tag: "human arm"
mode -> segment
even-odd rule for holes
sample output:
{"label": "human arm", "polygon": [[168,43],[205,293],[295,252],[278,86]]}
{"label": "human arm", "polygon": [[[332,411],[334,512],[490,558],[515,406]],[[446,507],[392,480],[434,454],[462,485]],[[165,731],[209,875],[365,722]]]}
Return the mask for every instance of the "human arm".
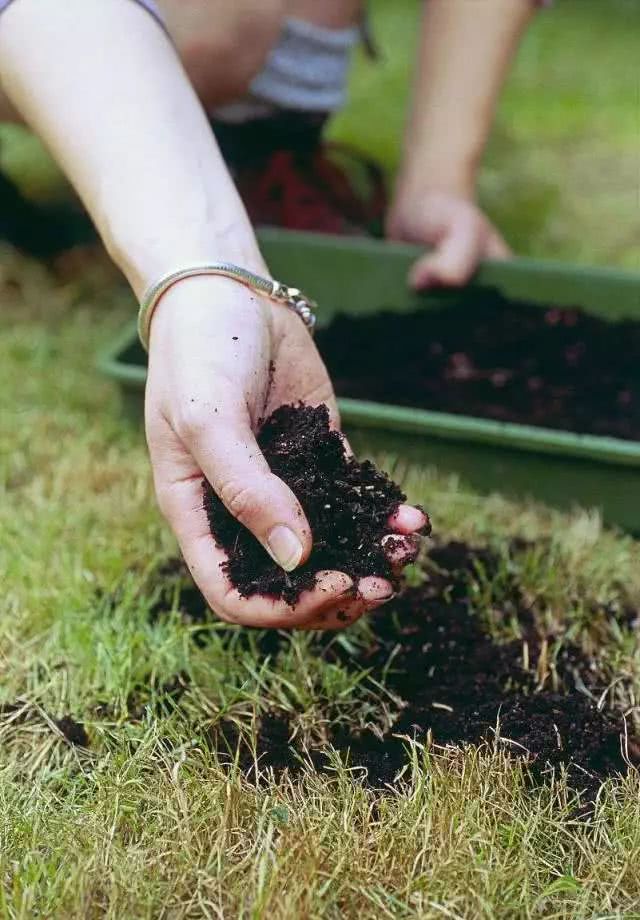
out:
{"label": "human arm", "polygon": [[464,284],[482,257],[504,258],[510,252],[504,241],[475,203],[477,175],[501,87],[520,40],[536,6],[529,0],[427,0],[424,11],[413,100],[406,133],[403,157],[387,227],[389,237],[434,246],[433,251],[416,262],[409,279],[416,288],[439,283]]}
{"label": "human arm", "polygon": [[[178,267],[218,259],[235,262],[258,273],[266,272],[252,229],[226,169],[201,106],[164,31],[144,10],[130,0],[15,0],[0,20],[0,77],[5,91],[26,122],[41,136],[78,190],[108,249],[139,298],[148,284]],[[226,619],[259,626],[307,626],[334,604],[344,606],[345,578],[333,573],[293,611],[263,599],[241,600],[224,579],[202,507],[201,480],[205,474],[232,512],[287,566],[307,558],[313,539],[296,499],[285,484],[270,473],[253,436],[260,419],[274,400],[328,402],[337,416],[331,385],[317,351],[298,317],[224,278],[206,277],[180,282],[163,297],[152,320],[146,406],[146,429],[159,504],[175,531],[193,575],[213,608]],[[379,601],[372,586],[363,583],[353,603],[356,615]],[[286,526],[293,536],[273,548],[274,528]],[[276,389],[270,387],[270,362],[283,366]],[[231,345],[240,328],[239,343]]]}

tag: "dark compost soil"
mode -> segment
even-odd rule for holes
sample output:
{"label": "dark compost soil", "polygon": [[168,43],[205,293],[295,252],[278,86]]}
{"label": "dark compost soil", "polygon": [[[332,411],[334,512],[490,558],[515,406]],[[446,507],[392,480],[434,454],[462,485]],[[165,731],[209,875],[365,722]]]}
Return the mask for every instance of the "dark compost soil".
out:
{"label": "dark compost soil", "polygon": [[[368,618],[369,631],[354,642],[344,643],[330,633],[318,635],[312,642],[317,655],[357,675],[367,671],[373,684],[385,686],[392,695],[393,725],[385,733],[349,729],[329,704],[325,709],[327,739],[368,787],[376,789],[395,785],[407,759],[407,737],[446,746],[488,742],[516,758],[526,759],[531,780],[541,782],[563,767],[571,787],[583,791],[584,814],[588,814],[603,778],[627,771],[627,759],[640,764],[640,744],[629,723],[629,739],[620,712],[595,705],[611,678],[597,659],[587,655],[561,633],[546,634],[518,579],[522,558],[533,546],[519,539],[511,544],[507,560],[488,547],[473,547],[457,541],[432,546],[424,559],[427,581],[404,592],[389,608]],[[225,762],[236,763],[253,780],[257,768],[297,773],[308,760],[320,771],[332,769],[325,745],[303,751],[296,725],[296,702],[288,711],[275,709],[258,717],[252,737],[246,726],[241,734],[236,723],[224,718],[212,726],[192,726]],[[163,565],[154,578],[159,594],[148,615],[155,622],[175,607],[188,625],[203,626],[191,635],[201,647],[211,641],[206,604],[181,559]],[[191,682],[184,672],[163,683],[153,673],[127,699],[128,719],[141,720],[151,701],[160,713],[179,709]],[[216,635],[227,638],[236,651],[274,657],[290,645],[285,631],[236,629]],[[631,630],[640,627],[640,610],[624,600],[624,593],[612,600],[588,602],[589,618],[602,629]],[[94,713],[99,718],[112,715],[112,707],[101,703]],[[494,635],[519,635],[518,640],[496,641]]]}
{"label": "dark compost soil", "polygon": [[35,707],[30,705],[24,700],[20,701],[0,703],[0,726],[7,722],[12,722],[16,724],[25,724],[29,722],[44,722],[49,727],[54,726],[71,746],[85,748],[90,748],[90,740],[83,722],[76,721],[69,713],[58,719],[49,714],[41,706]]}
{"label": "dark compost soil", "polygon": [[319,570],[335,570],[344,572],[355,580],[367,576],[378,576],[394,582],[394,575],[380,539],[389,532],[388,518],[406,498],[400,488],[368,461],[361,462],[345,455],[342,436],[329,428],[329,414],[326,406],[313,407],[301,406],[282,406],[265,422],[258,436],[259,445],[272,471],[289,485],[306,513],[313,535],[313,551],[308,561],[292,573],[287,574],[275,564],[249,531],[234,519],[205,480],[204,487],[204,504],[212,533],[218,545],[226,551],[228,559],[223,565],[232,584],[246,597],[258,594],[282,599],[293,605],[304,591],[314,588]]}
{"label": "dark compost soil", "polygon": [[544,308],[527,302],[510,301],[494,288],[474,288],[466,304],[404,314],[382,311],[366,317],[339,315],[315,338],[339,396],[365,399],[373,401],[640,441],[640,323],[629,321],[609,323],[577,309]]}
{"label": "dark compost soil", "polygon": [[[505,619],[518,619],[522,639],[501,644],[493,639],[474,610],[470,596],[471,575],[479,564],[489,574],[498,562],[489,550],[474,550],[461,542],[435,547],[429,554],[438,567],[424,585],[407,590],[395,603],[393,616],[382,612],[371,617],[371,642],[355,654],[327,637],[318,638],[318,652],[352,670],[368,669],[373,680],[383,683],[401,702],[392,728],[381,736],[371,731],[356,733],[340,728],[330,729],[329,739],[352,768],[359,768],[367,785],[377,788],[393,784],[407,761],[406,736],[424,740],[429,736],[437,745],[491,742],[514,757],[526,759],[532,780],[542,781],[560,768],[565,768],[570,787],[582,791],[587,801],[593,801],[603,779],[628,769],[622,750],[624,724],[620,714],[600,710],[594,701],[603,688],[597,667],[574,646],[565,642],[554,657],[548,655],[550,637],[539,636],[516,581],[506,587],[503,597]],[[259,723],[253,750],[232,725],[218,725],[211,742],[221,752],[234,753],[240,742],[240,765],[252,776],[256,766],[298,772],[305,757],[290,739],[289,715],[271,711]],[[601,614],[619,619],[622,627],[630,624],[630,610],[604,607]],[[329,767],[327,754],[319,750],[310,752],[312,762],[322,771]],[[638,745],[631,739],[628,755],[637,757]],[[550,664],[541,667],[543,648]]]}

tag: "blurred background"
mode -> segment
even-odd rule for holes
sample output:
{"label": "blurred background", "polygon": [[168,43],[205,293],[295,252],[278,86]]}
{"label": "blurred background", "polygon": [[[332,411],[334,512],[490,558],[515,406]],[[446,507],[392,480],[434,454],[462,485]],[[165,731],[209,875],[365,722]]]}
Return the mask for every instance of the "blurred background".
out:
{"label": "blurred background", "polygon": [[[539,14],[527,34],[503,96],[481,179],[481,201],[518,254],[640,269],[640,69],[639,64],[640,0],[556,0],[554,7]],[[392,171],[396,165],[409,92],[420,0],[374,0],[372,7],[374,33],[382,53],[381,61],[371,62],[360,53],[353,72],[350,104],[332,125],[331,135],[367,151]],[[65,182],[38,142],[22,129],[7,125],[0,129],[0,161],[30,197],[50,200],[65,194]]]}

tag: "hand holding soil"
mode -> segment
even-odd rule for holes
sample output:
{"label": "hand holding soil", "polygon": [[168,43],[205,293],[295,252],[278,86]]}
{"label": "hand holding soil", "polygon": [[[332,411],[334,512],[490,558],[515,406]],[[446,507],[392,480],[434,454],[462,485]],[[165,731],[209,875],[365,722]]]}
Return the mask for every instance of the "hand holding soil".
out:
{"label": "hand holding soil", "polygon": [[[343,490],[362,488],[376,500],[364,499],[359,510],[369,510],[371,528],[361,534],[376,542],[379,551],[367,553],[364,568],[346,560],[342,568],[305,569],[317,533],[297,496],[281,477],[273,473],[255,437],[263,421],[284,404],[326,405],[323,418],[316,416],[309,432],[318,443],[340,424],[330,380],[312,340],[299,318],[282,307],[264,301],[232,281],[214,276],[184,280],[166,294],[155,313],[151,333],[146,404],[146,429],[159,505],[174,530],[191,573],[213,610],[223,619],[248,626],[286,628],[341,628],[392,597],[398,569],[412,559],[417,551],[415,534],[429,523],[423,512],[405,505],[400,490],[370,466],[343,460]],[[232,555],[249,539],[276,577],[251,585],[233,579],[235,570],[222,546]],[[207,506],[212,521],[212,495],[237,529],[231,547],[226,543],[227,529],[214,541],[203,505],[203,478],[211,485]],[[343,459],[343,441],[335,433],[331,457],[338,474],[337,442]],[[345,556],[325,550],[317,560],[345,561]],[[394,536],[381,551],[385,531]],[[307,454],[309,474],[313,454]]]}

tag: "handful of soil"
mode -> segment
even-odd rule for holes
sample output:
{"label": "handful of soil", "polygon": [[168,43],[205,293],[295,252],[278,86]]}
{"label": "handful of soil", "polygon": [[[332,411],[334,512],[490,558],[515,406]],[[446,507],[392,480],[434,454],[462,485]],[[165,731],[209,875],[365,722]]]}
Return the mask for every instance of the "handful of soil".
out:
{"label": "handful of soil", "polygon": [[343,438],[339,432],[330,429],[328,408],[324,405],[315,408],[301,404],[284,406],[275,411],[262,427],[258,437],[258,443],[272,471],[290,487],[302,505],[312,530],[313,549],[308,561],[293,572],[287,573],[277,566],[252,534],[229,513],[208,482],[204,480],[204,504],[213,538],[229,557],[223,566],[231,582],[243,596],[264,595],[295,604],[302,592],[315,587],[318,572],[329,569],[344,572],[354,580],[373,575],[395,582],[396,578],[381,541],[389,532],[388,519],[406,498],[401,489],[369,461],[360,462],[345,455]]}

